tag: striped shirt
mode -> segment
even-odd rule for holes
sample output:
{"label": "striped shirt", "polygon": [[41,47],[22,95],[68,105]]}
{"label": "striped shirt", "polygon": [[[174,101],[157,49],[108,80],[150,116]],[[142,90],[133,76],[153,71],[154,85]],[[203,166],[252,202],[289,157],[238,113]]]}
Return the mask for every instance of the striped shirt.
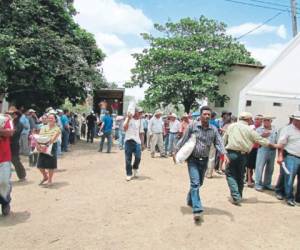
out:
{"label": "striped shirt", "polygon": [[225,149],[222,138],[218,132],[217,128],[212,125],[209,124],[209,127],[206,128],[202,126],[200,120],[199,122],[195,122],[189,125],[189,126],[186,130],[182,138],[178,143],[176,147],[176,151],[177,151],[187,142],[190,137],[192,133],[196,135],[196,144],[194,149],[191,155],[195,158],[208,157],[211,145],[214,144],[214,145],[218,151],[222,154],[226,154],[227,152]]}
{"label": "striped shirt", "polygon": [[39,134],[43,136],[47,136],[50,140],[51,139],[58,134],[62,133],[61,132],[60,128],[56,125],[52,128],[51,128],[47,125],[46,125],[42,127]]}

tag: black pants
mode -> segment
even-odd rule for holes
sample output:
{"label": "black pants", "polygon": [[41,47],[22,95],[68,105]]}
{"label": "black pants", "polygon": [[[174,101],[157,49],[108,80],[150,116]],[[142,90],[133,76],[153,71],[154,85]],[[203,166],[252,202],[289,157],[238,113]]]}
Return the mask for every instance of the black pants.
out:
{"label": "black pants", "polygon": [[26,171],[23,165],[20,160],[19,153],[19,145],[11,145],[12,160],[11,160],[13,165],[14,165],[16,173],[19,179],[22,179],[26,177]]}
{"label": "black pants", "polygon": [[94,126],[92,127],[88,126],[87,137],[87,141],[88,143],[90,139],[91,141],[91,143],[93,143],[94,135],[95,127]]}
{"label": "black pants", "polygon": [[297,174],[297,188],[295,197],[295,201],[300,203],[300,167]]}

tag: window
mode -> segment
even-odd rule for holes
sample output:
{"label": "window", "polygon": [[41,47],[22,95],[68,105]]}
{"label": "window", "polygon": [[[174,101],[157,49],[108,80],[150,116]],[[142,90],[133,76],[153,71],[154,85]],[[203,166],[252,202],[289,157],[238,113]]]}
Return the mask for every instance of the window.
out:
{"label": "window", "polygon": [[224,100],[220,99],[216,100],[215,101],[215,106],[216,108],[220,108],[224,107]]}
{"label": "window", "polygon": [[281,107],[282,105],[282,103],[275,102],[274,101],[273,106],[277,107]]}
{"label": "window", "polygon": [[247,108],[248,107],[252,106],[252,101],[251,100],[247,100],[246,103]]}

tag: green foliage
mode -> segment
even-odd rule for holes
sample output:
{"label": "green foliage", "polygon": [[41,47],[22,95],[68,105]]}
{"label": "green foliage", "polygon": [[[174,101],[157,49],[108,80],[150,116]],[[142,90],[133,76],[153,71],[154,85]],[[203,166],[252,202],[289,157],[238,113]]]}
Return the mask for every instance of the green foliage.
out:
{"label": "green foliage", "polygon": [[219,85],[225,83],[221,81],[219,76],[231,70],[231,66],[235,63],[246,63],[253,64],[258,63],[252,58],[243,45],[234,40],[231,36],[226,35],[226,25],[206,18],[202,16],[197,20],[187,18],[181,20],[177,23],[168,22],[164,25],[155,24],[156,30],[162,33],[162,37],[155,37],[150,34],[142,34],[144,40],[148,41],[150,46],[141,53],[134,54],[133,56],[136,60],[136,65],[132,72],[133,76],[130,82],[126,83],[126,87],[141,86],[145,84],[150,84],[146,93],[144,102],[151,107],[155,106],[172,104],[176,106],[183,104],[187,113],[191,108],[197,105],[196,100],[207,96],[212,101],[218,98],[228,100],[228,96],[220,96],[219,92]]}
{"label": "green foliage", "polygon": [[7,93],[9,101],[13,102],[18,106],[22,106],[27,107],[32,106],[38,109],[43,109],[49,106],[61,106],[67,97],[72,104],[82,102],[86,97],[91,88],[99,88],[106,85],[99,67],[104,59],[104,54],[97,46],[93,35],[78,26],[73,19],[73,15],[76,13],[71,0],[2,0],[0,3],[0,93]]}

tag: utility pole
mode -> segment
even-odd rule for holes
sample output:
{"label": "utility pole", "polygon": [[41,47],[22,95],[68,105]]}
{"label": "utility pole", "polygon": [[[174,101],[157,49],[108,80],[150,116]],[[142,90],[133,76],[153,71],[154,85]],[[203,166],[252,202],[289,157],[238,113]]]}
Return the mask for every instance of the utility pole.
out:
{"label": "utility pole", "polygon": [[297,5],[296,0],[291,0],[291,10],[292,24],[293,36],[295,37],[297,34],[297,18],[296,14],[297,16],[296,7]]}

